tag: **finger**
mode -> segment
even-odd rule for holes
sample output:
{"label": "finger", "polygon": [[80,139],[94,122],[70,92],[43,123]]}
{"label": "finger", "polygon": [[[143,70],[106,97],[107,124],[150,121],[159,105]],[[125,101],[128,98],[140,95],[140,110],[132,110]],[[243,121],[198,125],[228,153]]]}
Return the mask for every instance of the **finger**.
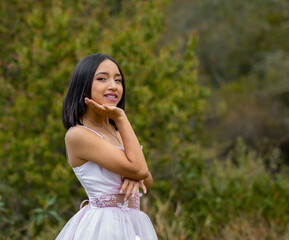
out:
{"label": "finger", "polygon": [[85,103],[89,106],[96,111],[100,113],[104,113],[109,109],[105,109],[104,106],[103,106],[99,104],[93,100],[88,98],[85,98]]}
{"label": "finger", "polygon": [[129,183],[129,180],[127,179],[125,179],[120,190],[120,194],[121,192],[122,194],[127,187]]}
{"label": "finger", "polygon": [[126,178],[124,177],[122,177],[122,182],[119,187],[119,189],[121,189]]}
{"label": "finger", "polygon": [[96,109],[103,110],[105,110],[103,106],[97,103],[93,100],[86,97],[85,99],[85,103],[90,106]]}
{"label": "finger", "polygon": [[129,183],[129,180],[127,179],[125,179],[122,184],[122,186],[120,190],[120,193],[123,193],[127,187]]}
{"label": "finger", "polygon": [[104,105],[100,105],[105,109],[103,110],[110,111],[114,111],[118,109],[118,107],[110,106],[103,104]]}
{"label": "finger", "polygon": [[128,185],[124,200],[126,201],[129,196],[131,193],[131,191],[134,185],[135,181],[131,180],[129,185]]}
{"label": "finger", "polygon": [[147,189],[143,182],[140,183],[140,187],[143,191],[145,195],[147,193]]}
{"label": "finger", "polygon": [[86,99],[84,99],[86,104],[92,104],[93,102],[93,100],[87,97],[84,98]]}
{"label": "finger", "polygon": [[112,107],[104,104],[102,106],[106,109],[112,109]]}
{"label": "finger", "polygon": [[134,185],[133,189],[132,190],[132,197],[134,197],[137,193],[139,189],[139,182],[136,182]]}

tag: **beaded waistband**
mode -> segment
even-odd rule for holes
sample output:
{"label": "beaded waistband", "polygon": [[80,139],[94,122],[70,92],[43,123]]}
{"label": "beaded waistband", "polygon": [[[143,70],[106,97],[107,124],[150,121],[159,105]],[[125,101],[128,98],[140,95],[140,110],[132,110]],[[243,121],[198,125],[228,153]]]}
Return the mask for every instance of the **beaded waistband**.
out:
{"label": "beaded waistband", "polygon": [[87,200],[85,200],[81,203],[80,208],[81,209],[84,203],[87,202],[90,207],[95,208],[115,207],[121,208],[123,210],[129,210],[130,208],[135,209],[140,209],[140,198],[142,195],[140,192],[133,197],[131,195],[125,202],[124,199],[125,194],[115,194],[103,195]]}

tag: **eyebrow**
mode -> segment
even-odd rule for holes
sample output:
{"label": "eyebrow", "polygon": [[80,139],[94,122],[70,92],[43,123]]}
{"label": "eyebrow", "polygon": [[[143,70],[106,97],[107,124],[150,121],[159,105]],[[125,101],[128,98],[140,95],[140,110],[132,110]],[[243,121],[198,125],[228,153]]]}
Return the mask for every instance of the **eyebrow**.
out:
{"label": "eyebrow", "polygon": [[[106,75],[110,75],[106,72],[100,72],[94,75],[96,76],[101,74]],[[121,74],[117,73],[117,74],[114,75],[116,76],[118,76],[122,77]]]}

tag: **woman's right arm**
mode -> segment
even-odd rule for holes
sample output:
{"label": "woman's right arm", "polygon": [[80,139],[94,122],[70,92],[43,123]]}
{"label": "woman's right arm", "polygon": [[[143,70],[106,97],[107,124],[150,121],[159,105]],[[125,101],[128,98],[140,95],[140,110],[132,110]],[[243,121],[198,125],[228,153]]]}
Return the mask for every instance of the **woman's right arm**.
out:
{"label": "woman's right arm", "polygon": [[149,176],[148,177],[144,179],[144,184],[146,188],[146,189],[150,189],[152,185],[153,181],[153,179],[151,174],[149,171]]}
{"label": "woman's right arm", "polygon": [[86,101],[87,105],[91,107],[96,111],[106,117],[108,117],[114,120],[117,126],[123,141],[125,152],[117,148],[94,133],[84,128],[78,127],[72,128],[66,135],[66,144],[68,156],[69,159],[74,159],[76,158],[85,161],[91,161],[113,172],[125,177],[137,180],[143,180],[149,177],[150,175],[141,147],[133,130],[123,110],[119,108],[115,107],[102,106],[92,101]]}
{"label": "woman's right arm", "polygon": [[149,173],[146,161],[140,144],[136,136],[130,123],[125,114],[123,114],[118,118],[114,119],[123,142],[126,156],[127,156],[128,162],[129,160],[132,164],[134,163],[139,165],[139,169],[143,169],[145,172],[142,173],[146,176],[142,179],[148,178],[149,174]]}

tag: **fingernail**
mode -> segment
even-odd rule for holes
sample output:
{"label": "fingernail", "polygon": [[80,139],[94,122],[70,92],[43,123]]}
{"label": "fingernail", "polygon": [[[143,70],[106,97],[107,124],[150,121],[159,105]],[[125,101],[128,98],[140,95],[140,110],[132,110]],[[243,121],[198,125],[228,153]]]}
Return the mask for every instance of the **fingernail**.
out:
{"label": "fingernail", "polygon": [[132,196],[133,197],[136,195],[133,193]]}
{"label": "fingernail", "polygon": [[124,201],[127,201],[127,198],[125,196]]}
{"label": "fingernail", "polygon": [[122,189],[121,191],[120,189],[120,193],[123,193]]}

